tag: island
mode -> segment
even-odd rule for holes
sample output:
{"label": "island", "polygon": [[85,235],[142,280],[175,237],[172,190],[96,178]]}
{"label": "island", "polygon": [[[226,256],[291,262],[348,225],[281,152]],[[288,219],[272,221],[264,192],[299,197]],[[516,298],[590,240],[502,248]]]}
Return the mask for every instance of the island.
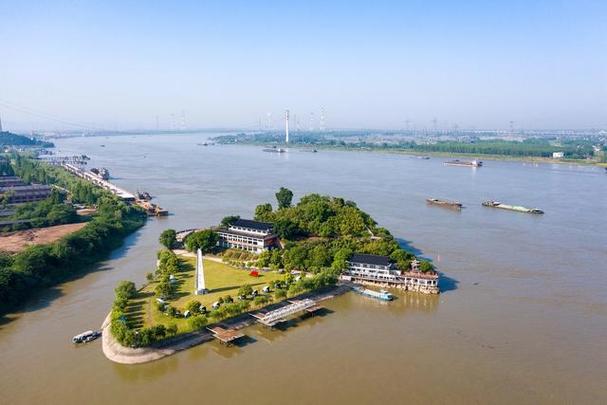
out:
{"label": "island", "polygon": [[154,360],[214,338],[226,343],[244,336],[241,329],[256,322],[272,328],[292,316],[310,316],[322,309],[320,304],[324,299],[349,291],[356,284],[395,288],[416,293],[439,294],[438,274],[430,261],[420,259],[403,249],[387,229],[381,227],[353,202],[342,198],[313,194],[303,196],[297,204],[292,204],[293,192],[282,187],[276,194],[276,209],[269,202],[256,206],[252,220],[237,215],[227,216],[216,226],[206,229],[164,230],[159,238],[162,248],[157,252],[157,267],[146,275],[147,283],[138,289],[132,281],[121,281],[115,290],[115,298],[111,312],[103,324],[103,351],[108,358],[116,362],[133,364]]}

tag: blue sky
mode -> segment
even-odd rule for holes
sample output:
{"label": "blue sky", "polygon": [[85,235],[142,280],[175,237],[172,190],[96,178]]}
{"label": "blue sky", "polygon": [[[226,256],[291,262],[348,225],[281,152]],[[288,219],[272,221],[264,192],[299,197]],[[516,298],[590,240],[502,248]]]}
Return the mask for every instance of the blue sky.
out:
{"label": "blue sky", "polygon": [[82,2],[0,1],[0,113],[6,126],[18,129],[45,128],[78,128],[75,124],[112,129],[155,128],[157,115],[162,128],[172,125],[171,114],[179,118],[184,110],[188,127],[255,127],[271,113],[276,126],[286,107],[307,127],[311,111],[317,117],[324,106],[327,126],[346,128],[404,128],[408,119],[414,128],[431,127],[435,117],[439,127],[507,128],[512,119],[516,128],[607,128],[607,1],[480,1],[266,2],[236,1],[206,2],[128,1]]}

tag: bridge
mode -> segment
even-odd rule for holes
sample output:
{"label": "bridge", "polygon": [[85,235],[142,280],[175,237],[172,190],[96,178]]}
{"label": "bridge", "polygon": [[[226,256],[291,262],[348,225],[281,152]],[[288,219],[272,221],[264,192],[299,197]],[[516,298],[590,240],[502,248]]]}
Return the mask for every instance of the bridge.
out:
{"label": "bridge", "polygon": [[262,313],[261,312],[255,313],[251,313],[250,315],[256,318],[259,323],[269,327],[273,327],[281,322],[285,322],[287,317],[294,315],[300,312],[304,312],[313,313],[323,308],[317,304],[314,300],[307,298],[308,299],[288,301],[290,304],[268,312]]}

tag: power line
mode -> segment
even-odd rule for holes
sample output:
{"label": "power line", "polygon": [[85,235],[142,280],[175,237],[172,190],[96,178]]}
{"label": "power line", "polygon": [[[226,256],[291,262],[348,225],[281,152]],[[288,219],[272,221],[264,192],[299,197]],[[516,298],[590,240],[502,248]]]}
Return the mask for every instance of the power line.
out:
{"label": "power line", "polygon": [[59,118],[54,117],[45,113],[36,111],[30,108],[16,105],[16,104],[9,102],[5,100],[0,100],[0,105],[6,108],[23,113],[29,115],[70,126],[90,130],[103,130],[103,128],[97,127],[93,125],[71,121],[66,120]]}

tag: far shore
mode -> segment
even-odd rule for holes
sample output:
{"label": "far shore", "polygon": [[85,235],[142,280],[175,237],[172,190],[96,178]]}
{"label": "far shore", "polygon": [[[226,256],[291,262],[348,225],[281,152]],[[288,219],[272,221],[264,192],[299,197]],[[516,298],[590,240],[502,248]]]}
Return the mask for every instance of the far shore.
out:
{"label": "far shore", "polygon": [[473,154],[446,152],[429,152],[401,149],[377,148],[355,148],[344,146],[292,144],[290,145],[281,144],[243,143],[216,144],[224,146],[231,146],[235,145],[259,147],[270,146],[300,150],[313,150],[311,149],[330,151],[360,152],[373,153],[383,153],[421,157],[423,156],[449,158],[458,158],[484,160],[499,161],[510,161],[530,163],[559,164],[566,165],[594,166],[607,168],[607,163],[577,159],[555,159],[547,157],[519,156],[484,154]]}
{"label": "far shore", "polygon": [[[111,314],[108,314],[101,327],[102,331],[102,349],[105,357],[116,363],[123,364],[141,364],[155,361],[200,344],[213,340],[212,334],[206,329],[195,331],[168,339],[148,347],[132,348],[121,345],[113,336],[110,329],[111,319]],[[287,301],[308,298],[319,302],[341,295],[350,290],[350,286],[346,284],[339,284],[334,287],[327,289],[305,293],[299,296],[268,305],[260,310],[274,309],[282,305]],[[227,328],[239,330],[255,324],[256,320],[246,312],[235,317],[227,319],[215,324],[208,324],[209,327],[217,325]]]}

